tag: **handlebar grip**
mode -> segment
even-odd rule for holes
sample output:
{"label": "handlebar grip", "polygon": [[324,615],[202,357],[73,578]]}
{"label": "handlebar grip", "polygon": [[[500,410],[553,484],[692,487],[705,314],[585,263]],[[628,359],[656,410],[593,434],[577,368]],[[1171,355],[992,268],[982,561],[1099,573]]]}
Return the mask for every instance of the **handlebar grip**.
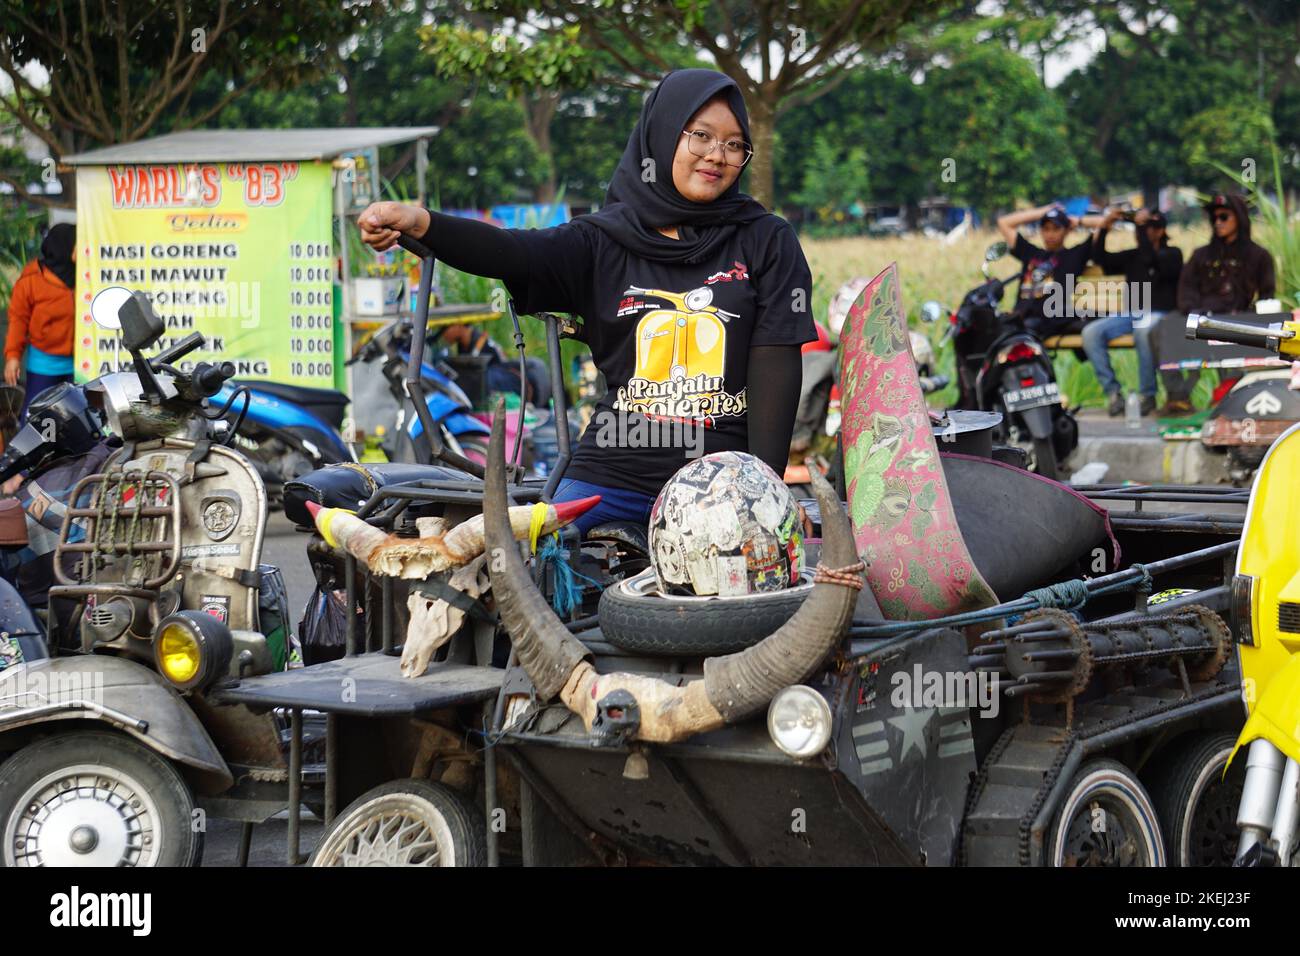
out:
{"label": "handlebar grip", "polygon": [[424,259],[430,259],[434,258],[432,251],[420,241],[404,234],[399,236],[397,243],[409,252],[418,257]]}
{"label": "handlebar grip", "polygon": [[233,362],[226,361],[214,366],[208,363],[199,363],[193,371],[192,380],[195,390],[206,397],[214,395],[221,390],[225,381],[236,374],[236,367]]}
{"label": "handlebar grip", "polygon": [[1294,331],[1258,326],[1245,323],[1226,321],[1204,316],[1188,315],[1186,327],[1186,338],[1206,341],[1223,341],[1247,346],[1277,350],[1280,340],[1294,338]]}

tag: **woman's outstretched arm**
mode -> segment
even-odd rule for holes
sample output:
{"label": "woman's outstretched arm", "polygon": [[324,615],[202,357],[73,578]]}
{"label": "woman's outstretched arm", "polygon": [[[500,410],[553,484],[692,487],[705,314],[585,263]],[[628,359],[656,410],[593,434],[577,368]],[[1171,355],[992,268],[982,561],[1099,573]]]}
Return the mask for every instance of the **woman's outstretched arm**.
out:
{"label": "woman's outstretched arm", "polygon": [[357,220],[365,242],[380,251],[390,248],[402,234],[415,238],[428,247],[437,259],[458,270],[472,274],[512,282],[521,282],[527,279],[527,260],[522,244],[511,230],[502,229],[485,222],[446,215],[420,207],[390,202],[373,203]]}

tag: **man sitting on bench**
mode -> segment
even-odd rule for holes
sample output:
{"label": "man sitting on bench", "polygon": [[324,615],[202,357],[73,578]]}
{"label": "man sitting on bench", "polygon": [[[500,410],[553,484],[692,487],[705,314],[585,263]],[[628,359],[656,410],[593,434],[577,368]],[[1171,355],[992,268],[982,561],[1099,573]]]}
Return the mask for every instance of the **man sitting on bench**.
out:
{"label": "man sitting on bench", "polygon": [[1107,397],[1107,411],[1113,418],[1124,413],[1125,400],[1109,359],[1108,342],[1132,332],[1138,357],[1140,412],[1144,417],[1154,410],[1157,385],[1155,360],[1150,337],[1165,313],[1175,309],[1178,283],[1183,261],[1181,250],[1168,244],[1165,217],[1159,211],[1142,209],[1132,218],[1137,230],[1138,248],[1116,252],[1106,252],[1105,245],[1109,229],[1123,214],[1113,207],[1107,213],[1093,240],[1093,260],[1108,274],[1124,274],[1126,282],[1126,313],[1100,317],[1089,322],[1082,331],[1083,347],[1096,372],[1100,384]]}

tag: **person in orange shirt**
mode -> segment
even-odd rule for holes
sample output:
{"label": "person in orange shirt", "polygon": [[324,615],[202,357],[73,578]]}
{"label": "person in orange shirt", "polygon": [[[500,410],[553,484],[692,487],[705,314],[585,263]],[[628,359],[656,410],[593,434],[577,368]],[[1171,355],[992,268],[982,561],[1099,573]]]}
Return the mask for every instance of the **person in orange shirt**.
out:
{"label": "person in orange shirt", "polygon": [[16,386],[22,369],[26,368],[26,390],[21,419],[25,419],[29,402],[44,390],[73,378],[73,359],[75,296],[75,227],[62,222],[50,228],[43,240],[39,258],[28,263],[13,287],[8,314],[9,325],[5,348],[4,381]]}

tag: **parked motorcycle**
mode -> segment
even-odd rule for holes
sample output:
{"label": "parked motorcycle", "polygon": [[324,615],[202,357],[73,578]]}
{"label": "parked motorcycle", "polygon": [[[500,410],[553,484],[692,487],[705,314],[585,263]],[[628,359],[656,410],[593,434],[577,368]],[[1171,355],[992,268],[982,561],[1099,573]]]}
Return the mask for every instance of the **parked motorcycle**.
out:
{"label": "parked motorcycle", "polygon": [[[236,379],[226,383],[212,399],[213,404],[228,409],[225,417],[232,423],[242,413],[235,441],[258,469],[273,505],[281,501],[284,483],[325,465],[353,461],[357,459],[345,436],[345,411],[351,399],[339,391],[257,380]],[[232,399],[240,388],[248,391],[247,408]]]}
{"label": "parked motorcycle", "polygon": [[[1235,484],[1244,485],[1250,481],[1271,444],[1300,419],[1300,373],[1283,359],[1230,357],[1208,361],[1188,361],[1187,367],[1219,369],[1221,376],[1241,375],[1219,400],[1202,426],[1201,441],[1208,448],[1228,454],[1229,476]],[[1247,324],[1256,324],[1261,317],[1254,312],[1239,317],[1232,314],[1214,317],[1231,322],[1248,319]]]}
{"label": "parked motorcycle", "polygon": [[[431,460],[432,452],[420,417],[409,414],[406,402],[406,380],[411,359],[411,325],[407,319],[399,319],[376,331],[346,364],[350,366],[358,364],[378,369],[386,382],[395,406],[395,427],[390,431],[391,443],[385,450],[392,461],[424,463]],[[472,400],[456,381],[457,375],[446,362],[434,357],[421,360],[419,381],[425,395],[424,401],[440,432],[441,444],[453,452],[481,465],[486,461],[486,448],[490,430],[486,424],[474,415]]]}
{"label": "parked motorcycle", "polygon": [[[41,624],[13,591],[0,588],[0,631],[21,637],[0,662],[0,861],[3,865],[190,865],[202,855],[203,831],[194,825],[197,794],[222,792],[250,772],[264,785],[287,782],[290,802],[301,798],[301,773],[291,775],[276,714],[222,711],[205,701],[204,691],[219,680],[284,670],[294,651],[281,572],[260,562],[267,519],[267,495],[260,473],[230,441],[234,433],[211,402],[235,372],[234,363],[197,363],[183,372],[180,360],[205,344],[198,332],[146,359],[165,331],[144,293],[134,293],[110,316],[91,311],[99,325],[120,329],[132,368],[46,393],[0,459],[0,476],[29,470],[29,485],[72,443],[86,446],[85,456],[112,448],[102,466],[80,478],[62,502],[45,497],[36,511],[61,515],[53,556],[49,638],[33,640]],[[246,391],[236,388],[231,409],[248,402]],[[74,608],[70,616],[53,613],[55,607]],[[114,440],[99,440],[105,425]]]}
{"label": "parked motorcycle", "polygon": [[1031,452],[1033,472],[1056,479],[1060,465],[1078,445],[1078,423],[1062,403],[1051,358],[1040,340],[1027,329],[1019,312],[998,312],[1003,292],[1016,276],[999,279],[990,276],[989,266],[1009,253],[1007,243],[999,241],[988,247],[981,269],[986,281],[968,292],[957,310],[949,311],[935,301],[924,303],[922,315],[934,321],[947,311],[951,327],[943,340],[952,340],[957,356],[957,369],[960,391],[957,408],[1003,412],[1005,417],[996,441],[1018,444]]}
{"label": "parked motorcycle", "polygon": [[[1244,866],[1292,866],[1300,864],[1296,841],[1300,828],[1300,640],[1300,593],[1297,589],[1297,572],[1300,568],[1300,514],[1295,493],[1296,478],[1300,473],[1300,425],[1294,425],[1281,435],[1263,457],[1254,482],[1232,584],[1232,625],[1241,664],[1244,702],[1249,716],[1231,753],[1239,763],[1243,758],[1239,751],[1246,747],[1243,791],[1235,820],[1240,831],[1236,864]],[[1187,337],[1263,347],[1293,362],[1300,359],[1300,322],[1285,319],[1266,328],[1228,320],[1194,315],[1188,317]]]}

